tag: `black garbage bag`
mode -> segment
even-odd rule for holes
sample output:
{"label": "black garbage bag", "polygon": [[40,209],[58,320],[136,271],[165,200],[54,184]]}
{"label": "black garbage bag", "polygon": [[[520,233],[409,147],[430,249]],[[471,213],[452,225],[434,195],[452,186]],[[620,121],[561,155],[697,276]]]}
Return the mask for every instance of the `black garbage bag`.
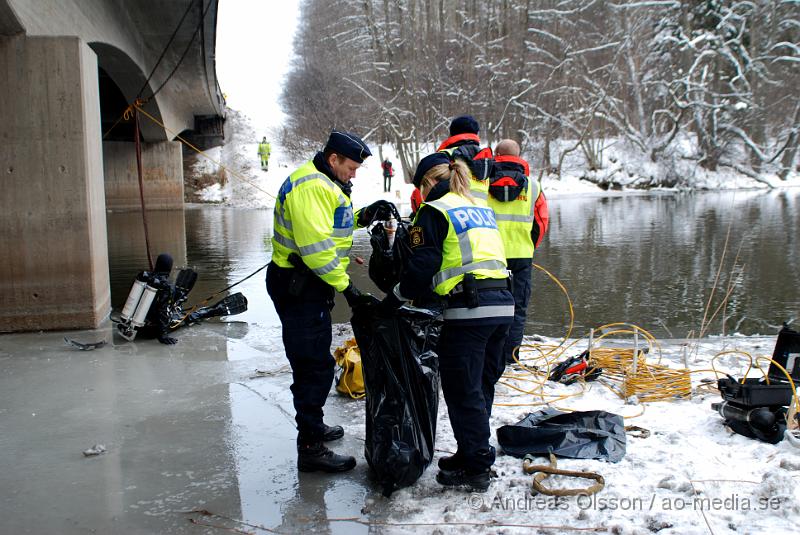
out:
{"label": "black garbage bag", "polygon": [[394,239],[390,240],[388,231],[382,222],[377,223],[369,229],[372,251],[369,259],[368,272],[369,276],[379,289],[386,293],[391,292],[394,286],[399,282],[401,269],[411,254],[409,232],[410,223],[401,219],[396,207],[392,204],[396,225],[394,232]]}
{"label": "black garbage bag", "polygon": [[360,349],[366,394],[366,423],[365,456],[386,496],[399,488],[411,485],[420,477],[433,458],[438,408],[439,375],[436,348],[442,328],[441,311],[403,306],[391,317],[379,317],[368,312],[355,314],[351,320],[355,337]]}
{"label": "black garbage bag", "polygon": [[601,459],[616,462],[624,457],[626,450],[626,438],[622,416],[604,411],[580,411],[565,413],[552,409],[545,409],[529,414],[516,424],[503,426],[497,429],[498,442],[505,453],[521,458],[528,454],[546,455],[551,452],[557,456],[580,459]]}

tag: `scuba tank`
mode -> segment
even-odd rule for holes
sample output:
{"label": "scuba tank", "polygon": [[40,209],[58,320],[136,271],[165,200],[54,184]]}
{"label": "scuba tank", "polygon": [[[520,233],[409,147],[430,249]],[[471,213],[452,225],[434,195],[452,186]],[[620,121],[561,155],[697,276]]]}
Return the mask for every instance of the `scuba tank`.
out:
{"label": "scuba tank", "polygon": [[130,321],[134,314],[137,306],[146,287],[147,286],[145,282],[135,278],[131,289],[121,312],[120,317],[126,321]]}
{"label": "scuba tank", "polygon": [[127,340],[132,341],[136,335],[136,329],[144,325],[146,317],[154,300],[158,290],[148,284],[142,279],[149,274],[143,273],[141,278],[137,278],[134,282],[120,316],[121,321],[116,325],[120,333]]}
{"label": "scuba tank", "polygon": [[712,403],[711,408],[716,411],[725,419],[725,423],[736,433],[772,444],[776,444],[783,439],[786,425],[782,420],[782,416],[785,420],[785,409],[781,407],[746,407],[726,400],[721,403]]}

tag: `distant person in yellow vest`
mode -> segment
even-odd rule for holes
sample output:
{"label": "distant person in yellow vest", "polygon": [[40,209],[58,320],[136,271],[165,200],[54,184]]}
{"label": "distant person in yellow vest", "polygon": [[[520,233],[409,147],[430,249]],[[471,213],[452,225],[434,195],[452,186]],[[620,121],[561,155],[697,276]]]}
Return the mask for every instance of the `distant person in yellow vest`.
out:
{"label": "distant person in yellow vest", "polygon": [[270,155],[271,149],[269,142],[267,142],[266,137],[263,137],[258,147],[258,154],[260,158],[262,170],[268,170],[268,163]]}
{"label": "distant person in yellow vest", "polygon": [[530,178],[529,164],[520,157],[520,148],[517,142],[511,139],[503,139],[496,146],[492,177],[489,182],[489,207],[493,209],[496,215],[497,225],[503,240],[507,266],[512,274],[512,292],[515,302],[514,319],[505,342],[503,353],[507,364],[513,363],[522,340],[531,290],[532,263],[535,249],[541,241],[549,221],[546,201],[537,180]]}

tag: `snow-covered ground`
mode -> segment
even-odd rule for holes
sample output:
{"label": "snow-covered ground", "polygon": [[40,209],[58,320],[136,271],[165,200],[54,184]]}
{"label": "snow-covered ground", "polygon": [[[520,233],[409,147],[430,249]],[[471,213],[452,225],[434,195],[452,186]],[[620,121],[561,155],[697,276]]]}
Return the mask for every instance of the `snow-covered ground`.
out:
{"label": "snow-covered ground", "polygon": [[[585,157],[580,149],[568,152],[563,162],[563,172],[560,180],[554,173],[543,177],[543,189],[550,194],[570,194],[603,191],[597,184],[605,184],[609,189],[626,191],[648,189],[669,190],[707,190],[788,188],[800,186],[800,173],[792,172],[784,182],[775,173],[765,172],[760,176],[761,180],[755,180],[728,167],[720,167],[715,171],[709,171],[700,166],[693,156],[697,153],[696,143],[685,136],[680,136],[656,165],[622,138],[604,140],[604,149],[600,151],[601,167],[595,171],[588,170]],[[574,147],[575,141],[557,140],[551,145],[551,156],[557,158],[560,153]],[[540,171],[536,158],[529,158],[535,175]],[[532,147],[532,153],[539,154],[542,147]]]}
{"label": "snow-covered ground", "polygon": [[[787,441],[771,445],[737,435],[724,427],[722,420],[709,406],[721,398],[700,381],[715,376],[710,370],[712,358],[721,351],[737,350],[756,355],[771,355],[775,337],[732,337],[703,339],[688,361],[693,393],[691,399],[645,403],[622,399],[600,382],[568,386],[545,382],[543,377],[524,370],[508,370],[517,377],[501,379],[491,424],[493,432],[501,425],[513,423],[542,406],[542,399],[555,400],[554,407],[573,410],[604,410],[625,416],[625,423],[649,429],[649,438],[628,437],[626,457],[616,464],[592,460],[558,459],[559,468],[599,472],[605,477],[606,487],[592,498],[555,498],[530,495],[531,476],[523,473],[521,460],[500,454],[494,467],[498,475],[486,494],[471,494],[445,489],[435,481],[437,459],[414,486],[396,492],[391,498],[390,532],[451,532],[448,525],[457,531],[519,533],[528,532],[565,533],[573,530],[606,531],[617,533],[796,533],[800,522],[800,451]],[[200,193],[211,200],[237,207],[272,209],[278,188],[299,163],[287,157],[275,139],[268,173],[259,169],[256,137],[241,115],[234,120],[243,122],[234,138],[221,151],[220,159],[229,170],[227,186]],[[395,176],[390,193],[383,193],[380,163],[376,148],[354,178],[353,203],[359,208],[381,197],[398,203],[406,214],[412,187]],[[547,195],[607,194],[595,185],[579,178],[578,172],[567,172],[560,180],[546,175],[542,185]],[[695,187],[717,187],[724,180],[726,187],[765,188],[764,184],[742,177],[732,180],[721,173],[696,175]],[[443,398],[440,403],[436,449],[443,455],[456,449]],[[739,377],[746,371],[746,359],[731,353],[715,360],[718,371]],[[527,337],[522,361],[538,366],[541,344],[558,345],[558,340],[535,341]],[[677,368],[682,366],[683,346],[664,344],[662,364]],[[352,406],[355,414],[345,431],[352,436],[364,436],[363,409],[356,400]],[[551,361],[578,354],[586,345],[585,341],[550,356]],[[335,326],[334,348],[352,335],[349,325]],[[551,477],[553,486],[585,486],[584,480],[566,481]],[[399,169],[399,160],[390,146],[382,151]],[[505,384],[536,391],[538,395],[523,395]],[[280,334],[273,329],[270,344],[280,348]],[[796,175],[781,187],[800,185]]]}
{"label": "snow-covered ground", "polygon": [[[231,111],[228,116],[231,126],[232,136],[222,148],[209,151],[212,159],[198,156],[192,172],[211,173],[218,171],[221,165],[225,170],[228,181],[224,186],[212,185],[198,192],[198,196],[206,202],[222,203],[233,207],[271,209],[274,205],[275,197],[283,181],[303,162],[290,159],[276,139],[268,139],[272,145],[268,171],[262,170],[257,152],[259,139],[249,119],[238,112]],[[383,180],[377,148],[371,146],[374,155],[366,160],[358,171],[353,183],[352,202],[357,208],[381,198],[394,202],[403,213],[410,213],[410,198],[414,185],[404,183],[402,177],[396,176],[392,182],[392,191],[383,193]],[[391,146],[384,146],[383,152],[399,169],[399,160]]]}
{"label": "snow-covered ground", "polygon": [[[544,376],[519,367],[508,368],[497,389],[491,422],[492,442],[497,447],[496,428],[516,422],[544,406],[542,399],[552,402],[551,407],[567,410],[602,410],[624,416],[626,424],[649,430],[649,438],[627,437],[626,455],[619,463],[558,458],[558,468],[599,473],[605,478],[605,488],[593,496],[560,498],[531,494],[532,476],[523,472],[521,459],[499,454],[494,468],[498,476],[485,494],[448,490],[435,482],[437,459],[457,450],[442,397],[437,426],[436,459],[414,486],[397,491],[390,497],[392,533],[451,533],[443,528],[453,526],[458,531],[481,533],[567,533],[573,530],[629,534],[760,533],[796,533],[800,514],[800,450],[785,440],[774,446],[732,433],[709,405],[722,399],[701,380],[716,377],[709,362],[720,352],[737,350],[756,355],[771,355],[775,337],[733,337],[703,339],[687,356],[693,391],[691,399],[645,403],[622,399],[605,385],[620,386],[609,379],[567,386],[546,381]],[[565,349],[572,341],[541,359],[561,341],[526,338],[520,360],[531,367],[578,354],[588,346],[585,340]],[[718,356],[714,364],[719,372],[742,376],[748,365],[743,353]],[[675,369],[683,367],[684,345],[662,343],[660,363]],[[551,476],[544,485],[557,488],[586,488],[592,481]],[[345,433],[363,437],[366,429],[357,407]],[[353,334],[345,325],[334,328],[336,347]],[[631,339],[618,341],[619,347],[632,347]],[[506,385],[538,392],[526,395]],[[647,362],[656,364],[658,351],[653,351]],[[549,464],[542,456],[535,464]],[[614,346],[615,342],[602,342],[604,347]]]}

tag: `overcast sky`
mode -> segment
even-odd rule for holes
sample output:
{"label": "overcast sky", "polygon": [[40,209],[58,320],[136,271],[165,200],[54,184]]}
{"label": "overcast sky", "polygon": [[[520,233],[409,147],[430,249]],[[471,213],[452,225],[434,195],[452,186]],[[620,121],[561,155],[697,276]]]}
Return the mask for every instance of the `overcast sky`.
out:
{"label": "overcast sky", "polygon": [[299,13],[299,0],[220,0],[217,25],[216,64],[218,78],[229,107],[242,111],[252,119],[258,136],[270,135],[269,129],[282,123],[283,115],[278,101],[286,72],[293,54],[292,43]]}

